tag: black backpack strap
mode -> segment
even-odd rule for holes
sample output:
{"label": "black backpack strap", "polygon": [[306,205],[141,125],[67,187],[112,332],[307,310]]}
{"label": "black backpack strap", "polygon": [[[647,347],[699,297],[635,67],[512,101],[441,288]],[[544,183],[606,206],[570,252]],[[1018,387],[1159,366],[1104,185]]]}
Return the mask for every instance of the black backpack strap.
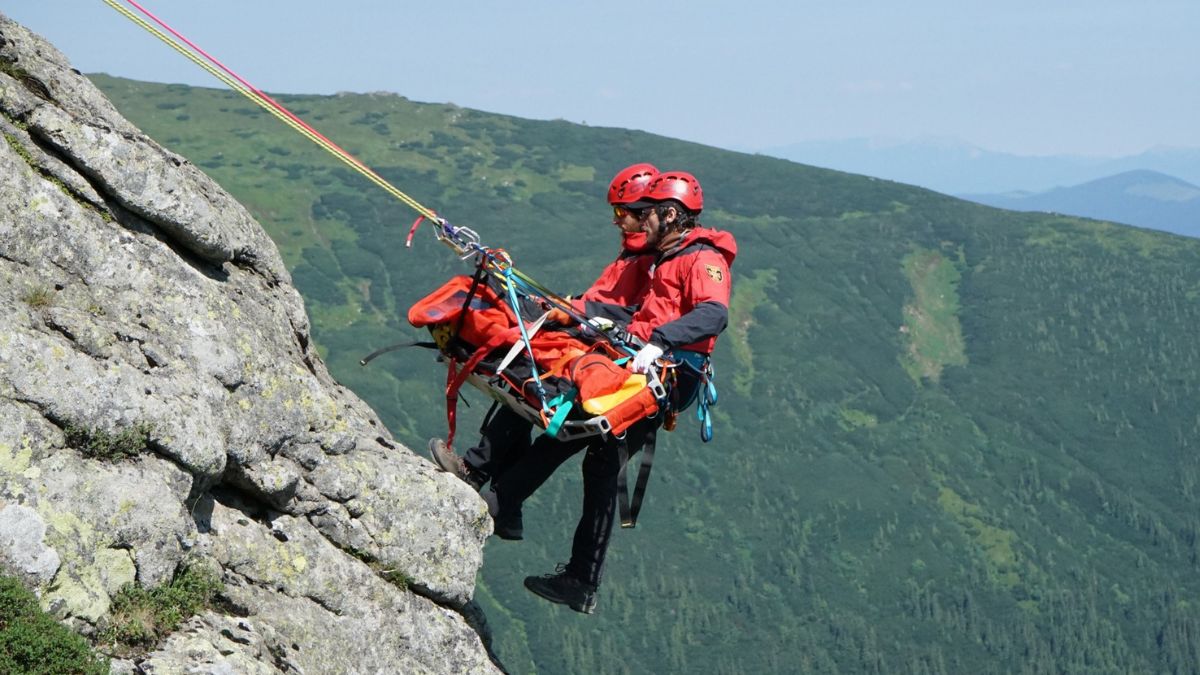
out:
{"label": "black backpack strap", "polygon": [[467,314],[471,309],[472,300],[477,292],[480,284],[484,279],[486,272],[482,258],[481,258],[473,275],[471,284],[465,298],[455,326],[453,334],[456,336],[460,334]]}
{"label": "black backpack strap", "polygon": [[376,350],[360,360],[360,365],[365,366],[371,361],[383,354],[400,349],[414,346],[434,349],[438,349],[438,345],[434,342],[426,341],[413,341],[409,342],[399,343]]}
{"label": "black backpack strap", "polygon": [[683,247],[672,251],[668,251],[663,254],[657,259],[656,264],[660,265],[668,259],[706,249],[719,252],[719,249],[707,242],[703,241],[697,241],[689,244]]}
{"label": "black backpack strap", "polygon": [[487,429],[489,428],[495,415],[501,404],[499,400],[494,400],[485,415],[479,429],[481,434],[485,434]]}
{"label": "black backpack strap", "polygon": [[653,463],[656,440],[656,429],[652,429],[646,434],[642,447],[642,454],[636,483],[631,502],[627,482],[627,470],[629,461],[628,442],[628,435],[617,443],[620,463],[620,469],[618,475],[618,499],[622,528],[634,528],[642,503]]}

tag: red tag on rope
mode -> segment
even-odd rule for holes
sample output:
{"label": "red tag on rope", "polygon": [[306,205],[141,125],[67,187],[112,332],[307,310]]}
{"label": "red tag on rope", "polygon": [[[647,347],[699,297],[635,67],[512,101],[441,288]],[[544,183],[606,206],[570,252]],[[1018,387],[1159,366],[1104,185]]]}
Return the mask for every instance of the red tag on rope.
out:
{"label": "red tag on rope", "polygon": [[417,229],[426,216],[420,214],[413,223],[406,238],[406,248],[411,248],[412,240]]}

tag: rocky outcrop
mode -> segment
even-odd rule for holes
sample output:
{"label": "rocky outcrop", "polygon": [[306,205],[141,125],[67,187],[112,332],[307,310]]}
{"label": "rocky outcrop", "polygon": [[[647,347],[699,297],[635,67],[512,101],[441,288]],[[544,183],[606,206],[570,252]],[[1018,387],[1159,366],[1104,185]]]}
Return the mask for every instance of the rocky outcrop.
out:
{"label": "rocky outcrop", "polygon": [[[411,672],[493,672],[472,595],[484,540],[492,527],[484,505],[467,487],[395,443],[372,410],[331,378],[311,342],[306,312],[273,243],[243,207],[188,161],[162,148],[132,126],[48,43],[0,15],[0,323],[0,565],[37,591],[44,607],[85,635],[103,627],[115,591],[131,581],[150,587],[169,580],[181,564],[205,564],[222,571],[222,609],[194,617],[152,654],[120,667],[149,672]],[[130,460],[96,458],[115,438],[138,454]]]}

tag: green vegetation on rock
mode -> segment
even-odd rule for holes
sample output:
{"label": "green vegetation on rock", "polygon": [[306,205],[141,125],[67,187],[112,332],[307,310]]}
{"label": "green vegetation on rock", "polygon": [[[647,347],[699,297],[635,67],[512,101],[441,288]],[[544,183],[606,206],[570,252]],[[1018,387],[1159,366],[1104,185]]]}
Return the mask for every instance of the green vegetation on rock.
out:
{"label": "green vegetation on rock", "polygon": [[118,653],[133,653],[150,649],[161,639],[175,630],[185,620],[209,607],[223,585],[213,572],[198,566],[188,566],[180,569],[169,583],[149,589],[133,584],[127,585],[114,597],[106,627],[100,634],[101,641],[112,646]]}
{"label": "green vegetation on rock", "polygon": [[0,672],[5,673],[36,675],[106,675],[109,671],[108,660],[92,651],[87,641],[43,612],[39,607],[37,599],[14,577],[0,575]]}
{"label": "green vegetation on rock", "polygon": [[148,447],[153,429],[152,425],[145,423],[138,423],[115,433],[97,428],[91,428],[73,424],[69,424],[65,427],[64,432],[67,444],[77,449],[86,457],[110,461],[135,457],[143,453]]}
{"label": "green vegetation on rock", "polygon": [[53,290],[44,286],[32,286],[21,296],[21,300],[30,307],[35,309],[39,309],[50,306],[53,302],[54,296]]}

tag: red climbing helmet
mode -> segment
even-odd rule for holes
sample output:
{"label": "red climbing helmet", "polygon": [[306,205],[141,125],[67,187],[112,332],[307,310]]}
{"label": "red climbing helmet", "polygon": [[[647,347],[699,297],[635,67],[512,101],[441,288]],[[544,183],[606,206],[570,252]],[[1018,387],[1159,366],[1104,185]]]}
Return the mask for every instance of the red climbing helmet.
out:
{"label": "red climbing helmet", "polygon": [[608,202],[612,205],[623,205],[636,201],[646,194],[646,190],[653,179],[659,175],[658,169],[649,163],[638,163],[621,170],[611,181],[608,191]]}
{"label": "red climbing helmet", "polygon": [[679,171],[671,171],[660,174],[651,181],[649,188],[644,197],[645,200],[656,202],[672,199],[679,201],[684,207],[693,212],[700,212],[703,207],[703,194],[699,181],[690,173]]}

